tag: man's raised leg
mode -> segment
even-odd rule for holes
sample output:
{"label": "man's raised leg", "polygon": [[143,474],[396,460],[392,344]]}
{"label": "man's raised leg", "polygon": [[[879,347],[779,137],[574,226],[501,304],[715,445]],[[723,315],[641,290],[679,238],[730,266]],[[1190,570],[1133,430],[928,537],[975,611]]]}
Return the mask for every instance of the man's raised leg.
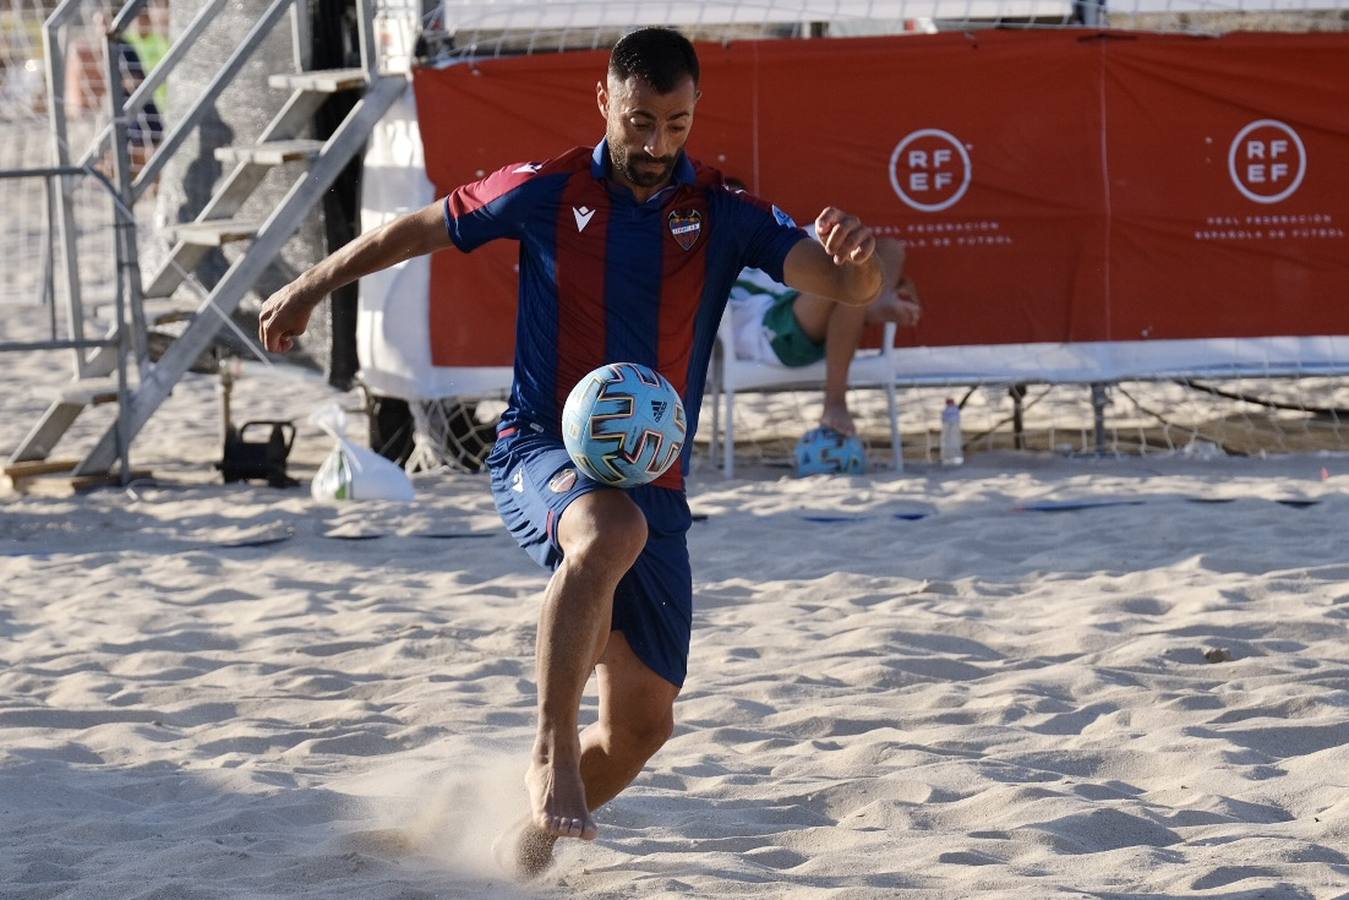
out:
{"label": "man's raised leg", "polygon": [[538,688],[538,728],[526,781],[531,803],[531,824],[543,834],[592,840],[597,834],[581,773],[582,753],[577,727],[578,711],[585,685],[609,640],[615,587],[644,548],[647,536],[645,517],[639,508],[620,491],[604,490],[586,494],[571,503],[563,513],[556,533],[565,558],[548,584],[540,616],[536,648]]}

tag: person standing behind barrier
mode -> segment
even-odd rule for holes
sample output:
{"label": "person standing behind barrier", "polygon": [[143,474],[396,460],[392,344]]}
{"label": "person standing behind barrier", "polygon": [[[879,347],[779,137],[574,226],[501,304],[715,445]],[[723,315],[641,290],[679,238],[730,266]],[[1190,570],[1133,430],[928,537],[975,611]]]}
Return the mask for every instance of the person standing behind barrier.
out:
{"label": "person standing behind barrier", "polygon": [[[102,114],[107,94],[105,62],[107,45],[102,44],[103,35],[111,24],[106,14],[100,11],[93,16],[91,32],[100,36],[94,41],[74,40],[68,49],[65,89],[65,111],[67,115]],[[167,50],[167,39],[153,30],[153,21],[149,12],[142,12],[122,36],[118,64],[123,102],[132,96]],[[132,176],[137,175],[162,140],[165,132],[163,116],[155,99],[148,99],[126,125],[126,146]],[[110,169],[110,156],[104,152],[96,166],[105,172]],[[158,55],[148,62],[142,55],[142,51]],[[163,99],[165,88],[161,87],[153,97]]]}

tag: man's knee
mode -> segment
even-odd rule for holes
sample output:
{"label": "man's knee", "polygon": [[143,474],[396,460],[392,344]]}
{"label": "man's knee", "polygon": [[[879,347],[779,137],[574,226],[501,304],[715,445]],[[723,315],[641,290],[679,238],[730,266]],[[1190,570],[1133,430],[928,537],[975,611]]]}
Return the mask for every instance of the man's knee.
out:
{"label": "man's knee", "polygon": [[628,716],[609,723],[608,727],[611,750],[645,760],[654,755],[672,736],[674,728],[673,710],[667,709],[659,712],[653,711],[637,716]]}
{"label": "man's knee", "polygon": [[793,303],[792,311],[803,333],[813,342],[822,343],[826,338],[830,322],[840,305],[831,300],[815,295],[803,293],[797,296]]}
{"label": "man's knee", "polygon": [[591,566],[613,566],[624,573],[641,553],[647,543],[647,524],[644,514],[627,496],[618,491],[603,490],[587,494],[573,502],[564,513],[559,527],[558,538],[568,564]]}

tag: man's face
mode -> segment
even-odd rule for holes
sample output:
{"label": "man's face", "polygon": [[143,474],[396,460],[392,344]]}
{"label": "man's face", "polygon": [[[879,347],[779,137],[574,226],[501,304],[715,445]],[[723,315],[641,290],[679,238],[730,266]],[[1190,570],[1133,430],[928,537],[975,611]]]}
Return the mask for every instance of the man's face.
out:
{"label": "man's face", "polygon": [[607,122],[606,134],[614,173],[633,187],[652,188],[663,186],[671,177],[678,154],[685,144],[692,124],[695,106],[700,94],[691,77],[685,77],[668,94],[661,94],[641,79],[631,78],[620,82],[611,76],[596,86],[599,107]]}

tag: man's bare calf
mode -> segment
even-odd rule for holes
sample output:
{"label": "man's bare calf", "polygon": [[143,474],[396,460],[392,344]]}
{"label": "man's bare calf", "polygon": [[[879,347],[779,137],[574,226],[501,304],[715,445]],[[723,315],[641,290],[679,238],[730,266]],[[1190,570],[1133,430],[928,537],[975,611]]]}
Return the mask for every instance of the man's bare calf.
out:
{"label": "man's bare calf", "polygon": [[645,517],[632,501],[619,491],[603,490],[584,495],[569,506],[559,522],[558,541],[565,557],[549,582],[540,616],[536,653],[539,688],[539,721],[531,762],[525,777],[531,804],[530,825],[545,835],[593,840],[597,832],[581,771],[582,747],[576,721],[584,686],[609,641],[615,587],[645,547],[647,534]]}
{"label": "man's bare calf", "polygon": [[[533,877],[549,867],[556,838],[594,839],[599,830],[590,814],[629,785],[676,727],[672,707],[680,690],[641,662],[621,632],[610,630],[614,589],[646,545],[646,518],[620,491],[598,491],[576,500],[564,513],[556,534],[565,556],[549,584],[540,618],[537,649],[540,709],[533,755],[524,780],[530,796],[530,814],[502,838],[508,861],[520,877]],[[577,736],[577,711],[591,668],[599,675],[599,719]]]}

